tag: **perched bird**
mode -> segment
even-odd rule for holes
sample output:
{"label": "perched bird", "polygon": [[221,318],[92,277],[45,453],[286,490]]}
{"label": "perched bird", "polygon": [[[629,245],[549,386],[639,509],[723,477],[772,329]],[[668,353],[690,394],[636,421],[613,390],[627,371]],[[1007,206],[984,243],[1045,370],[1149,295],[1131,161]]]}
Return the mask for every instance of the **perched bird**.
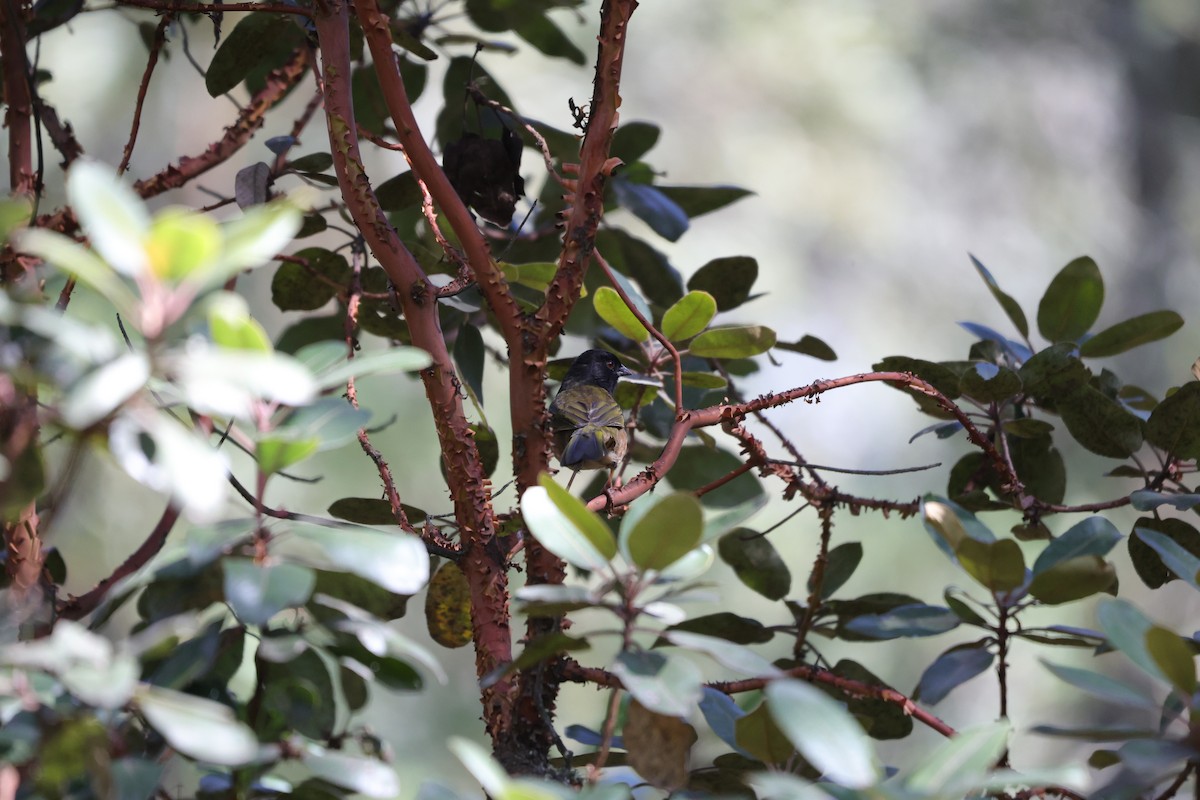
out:
{"label": "perched bird", "polygon": [[573,471],[568,488],[578,471],[586,469],[608,469],[611,476],[624,457],[628,446],[628,437],[622,412],[613,395],[618,379],[633,373],[612,354],[598,349],[590,349],[578,356],[569,368],[557,393],[550,405],[554,452],[562,466]]}

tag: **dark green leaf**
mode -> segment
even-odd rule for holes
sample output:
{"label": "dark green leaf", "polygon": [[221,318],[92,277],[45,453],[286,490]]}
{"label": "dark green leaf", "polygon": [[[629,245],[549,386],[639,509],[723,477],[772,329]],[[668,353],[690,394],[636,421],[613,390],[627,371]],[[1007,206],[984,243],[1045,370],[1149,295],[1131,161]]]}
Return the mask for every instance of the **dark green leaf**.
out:
{"label": "dark green leaf", "polygon": [[[393,593],[366,579],[352,573],[323,570],[317,570],[313,594],[336,598],[359,608],[384,621],[397,619],[405,615],[409,596]],[[308,608],[315,618],[325,620],[331,618],[326,607],[316,602],[310,602]]]}
{"label": "dark green leaf", "polygon": [[672,626],[668,629],[702,634],[745,645],[766,643],[773,638],[774,632],[757,620],[735,614],[731,612],[719,612],[693,618]]}
{"label": "dark green leaf", "polygon": [[724,207],[753,193],[748,190],[732,186],[664,186],[660,185],[656,187],[676,203],[689,218],[694,218]]}
{"label": "dark green leaf", "polygon": [[619,125],[614,134],[610,151],[612,156],[619,158],[627,165],[631,165],[641,159],[657,142],[660,136],[660,130],[658,126],[645,122],[633,121]]}
{"label": "dark green leaf", "polygon": [[1022,384],[1018,375],[1010,369],[987,362],[978,362],[964,372],[960,380],[959,388],[962,394],[984,403],[1004,400],[1020,392]]}
{"label": "dark green leaf", "polygon": [[324,172],[332,166],[333,162],[333,157],[328,153],[319,152],[309,154],[288,162],[286,168],[293,171],[305,173],[311,172],[316,173]]}
{"label": "dark green leaf", "polygon": [[1084,357],[1104,357],[1116,355],[1148,343],[1168,337],[1185,324],[1183,319],[1177,312],[1164,310],[1145,314],[1124,321],[1101,331],[1083,342],[1080,347],[1080,354]]}
{"label": "dark green leaf", "polygon": [[664,308],[668,307],[681,298],[684,293],[681,276],[664,255],[643,241],[617,229],[603,229],[597,235],[597,247],[607,258],[614,269],[636,281],[644,296],[652,303]]}
{"label": "dark green leaf", "polygon": [[1165,567],[1194,588],[1200,588],[1200,558],[1169,536],[1152,528],[1136,528],[1134,535],[1139,538],[1157,554]]}
{"label": "dark green leaf", "polygon": [[216,97],[233,89],[253,72],[272,69],[283,64],[296,48],[304,44],[304,32],[289,15],[257,12],[244,17],[225,38],[214,55],[205,75],[206,87],[211,97]]}
{"label": "dark green leaf", "polygon": [[1027,418],[1007,420],[1003,423],[1003,429],[1006,434],[1016,437],[1032,439],[1046,437],[1054,430],[1054,426],[1050,423],[1043,420],[1025,417]]}
{"label": "dark green leaf", "polygon": [[[828,553],[820,595],[822,599],[826,599],[833,595],[854,573],[861,561],[863,554],[862,544],[858,542],[847,542],[833,548]],[[813,590],[813,576],[809,576],[809,592]]]}
{"label": "dark green leaf", "polygon": [[623,552],[628,555],[633,565],[642,570],[664,570],[699,544],[703,526],[703,510],[698,499],[686,492],[678,492],[662,498],[631,524],[621,526],[620,537]]}
{"label": "dark green leaf", "polygon": [[752,288],[758,276],[758,265],[756,259],[746,256],[734,256],[713,259],[701,267],[688,281],[688,289],[708,292],[716,299],[718,311],[728,311],[741,305],[749,299]]}
{"label": "dark green leaf", "polygon": [[795,748],[789,738],[785,736],[774,720],[766,703],[761,703],[751,712],[743,714],[734,721],[735,742],[737,747],[765,764],[783,764],[795,756]]}
{"label": "dark green leaf", "polygon": [[1020,367],[1019,374],[1027,391],[1039,399],[1048,398],[1056,398],[1086,384],[1091,377],[1091,373],[1075,354],[1075,346],[1067,343],[1053,345],[1035,354]]}
{"label": "dark green leaf", "polygon": [[777,349],[804,354],[825,361],[834,361],[837,357],[835,352],[829,345],[819,338],[809,335],[805,335],[797,342],[777,342],[775,346]]}
{"label": "dark green leaf", "polygon": [[343,287],[349,282],[350,268],[344,257],[322,248],[307,248],[294,254],[294,258],[305,259],[307,266],[291,261],[282,262],[271,281],[272,301],[281,310],[312,310],[322,307],[337,294],[339,287]]}
{"label": "dark green leaf", "polygon": [[1086,333],[1097,320],[1104,298],[1104,285],[1098,268],[1092,258],[1084,256],[1071,261],[1055,276],[1039,304],[1037,317],[1038,327],[1043,336],[1052,342],[1065,342],[1076,341]]}
{"label": "dark green leaf", "polygon": [[611,183],[618,204],[642,220],[653,230],[668,241],[677,241],[688,229],[690,223],[686,213],[668,197],[653,186],[622,179],[619,175]]}
{"label": "dark green leaf", "polygon": [[376,195],[380,205],[386,212],[392,212],[415,206],[420,205],[423,199],[420,189],[411,171],[405,171],[385,181],[376,187]]}
{"label": "dark green leaf", "polygon": [[1177,457],[1185,459],[1200,459],[1200,382],[1192,381],[1169,394],[1152,413],[1146,425],[1146,437],[1151,443]]}
{"label": "dark green leaf", "polygon": [[526,12],[519,14],[512,30],[547,56],[563,58],[581,66],[585,63],[585,55],[546,15]]}
{"label": "dark green leaf", "polygon": [[[1066,466],[1059,450],[1052,446],[1052,439],[1048,434],[1034,438],[1015,438],[1008,440],[1009,455],[1018,476],[1026,488],[1027,493],[1046,503],[1061,503],[1065,495],[1067,478]],[[989,486],[999,494],[1002,481],[989,463],[984,460],[990,476]]]}
{"label": "dark green leaf", "polygon": [[[667,477],[673,488],[685,491],[694,491],[740,467],[742,463],[738,457],[727,451],[718,449],[714,450],[701,445],[691,445],[683,448],[677,461]],[[765,493],[754,473],[746,473],[716,489],[704,494],[705,507],[725,509],[756,499]]]}
{"label": "dark green leaf", "polygon": [[738,578],[747,586],[768,599],[777,600],[787,596],[791,587],[791,574],[785,562],[767,538],[748,528],[736,528],[719,539],[718,550],[720,558],[732,567]]}
{"label": "dark green leaf", "polygon": [[[348,497],[334,501],[328,508],[328,512],[336,518],[364,525],[393,525],[396,521],[389,502],[380,498],[360,498]],[[426,515],[423,510],[402,503],[402,507],[411,524],[418,524],[424,520]]]}
{"label": "dark green leaf", "polygon": [[[1131,561],[1141,580],[1151,589],[1157,589],[1171,580],[1181,576],[1174,572],[1154,548],[1150,547],[1139,534],[1128,537],[1128,548]],[[1200,531],[1185,521],[1173,518],[1142,517],[1135,523],[1134,530],[1145,530],[1157,532],[1194,557],[1200,557]]]}
{"label": "dark green leaf", "polygon": [[989,669],[994,660],[994,655],[979,643],[950,649],[944,652],[923,672],[913,697],[929,704],[937,704],[949,694],[952,690]]}
{"label": "dark green leaf", "polygon": [[[909,373],[925,381],[950,399],[959,397],[959,376],[945,365],[904,356],[889,356],[871,366],[874,371]],[[903,385],[896,388],[904,389]]]}
{"label": "dark green leaf", "polygon": [[1025,315],[1019,304],[1009,295],[1002,291],[988,269],[973,255],[969,254],[970,259],[991,293],[1003,309],[1008,317],[1023,337],[1029,337],[1029,326]]}
{"label": "dark green leaf", "polygon": [[[907,737],[913,730],[913,718],[899,705],[877,697],[842,695],[835,687],[820,686],[834,698],[845,702],[849,711],[863,727],[872,739],[881,740],[901,739]],[[869,670],[854,661],[842,659],[830,671],[837,676],[871,686],[888,687],[886,683]]]}
{"label": "dark green leaf", "polygon": [[464,322],[459,329],[457,338],[454,344],[454,360],[466,383],[474,394],[477,401],[483,406],[483,376],[485,356],[484,344],[479,329],[473,325]]}
{"label": "dark green leaf", "polygon": [[[1163,505],[1168,505],[1178,510],[1185,511],[1200,505],[1200,494],[1165,494],[1151,490],[1138,490],[1130,494],[1131,503],[1134,508],[1140,511],[1152,510]],[[1142,477],[1140,473],[1132,477]]]}
{"label": "dark green leaf", "polygon": [[[1138,450],[1143,440],[1141,420],[1127,411],[1119,404],[1088,384],[1076,388],[1058,401],[1058,410],[1069,432],[1085,448],[1099,455],[1115,458],[1126,458]],[[1197,430],[1196,443],[1200,448],[1200,429]]]}
{"label": "dark green leaf", "polygon": [[329,316],[315,317],[307,317],[290,326],[279,337],[274,348],[279,352],[293,354],[307,346],[319,342],[345,339],[345,322],[343,314],[334,314]]}

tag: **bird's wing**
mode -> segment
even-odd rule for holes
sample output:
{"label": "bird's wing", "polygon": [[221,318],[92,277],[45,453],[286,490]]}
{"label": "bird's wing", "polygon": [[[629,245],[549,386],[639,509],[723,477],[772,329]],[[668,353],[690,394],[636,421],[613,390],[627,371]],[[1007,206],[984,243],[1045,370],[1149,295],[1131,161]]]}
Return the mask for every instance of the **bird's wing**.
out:
{"label": "bird's wing", "polygon": [[573,386],[567,391],[560,391],[551,404],[552,426],[555,431],[570,430],[588,425],[604,428],[623,428],[624,420],[620,407],[609,393],[599,387],[584,384]]}

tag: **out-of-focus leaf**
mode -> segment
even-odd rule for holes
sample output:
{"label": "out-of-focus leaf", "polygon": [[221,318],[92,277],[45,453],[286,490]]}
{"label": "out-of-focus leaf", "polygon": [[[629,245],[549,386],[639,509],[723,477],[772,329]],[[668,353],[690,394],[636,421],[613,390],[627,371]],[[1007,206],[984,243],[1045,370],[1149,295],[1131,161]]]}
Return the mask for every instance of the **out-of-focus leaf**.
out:
{"label": "out-of-focus leaf", "polygon": [[1183,326],[1185,320],[1175,311],[1164,310],[1144,314],[1124,321],[1099,332],[1080,345],[1080,354],[1084,357],[1106,357],[1119,354],[1148,343],[1166,338]]}
{"label": "out-of-focus leaf", "polygon": [[901,606],[882,613],[857,616],[845,623],[843,627],[847,631],[872,640],[882,640],[911,637],[923,637],[937,635],[956,628],[960,623],[958,617],[948,608],[921,604]]}
{"label": "out-of-focus leaf", "polygon": [[328,750],[312,742],[304,744],[304,750],[301,760],[313,775],[335,785],[350,789],[355,793],[374,798],[394,798],[400,791],[400,781],[392,767],[376,759],[353,755],[342,751]]}
{"label": "out-of-focus leaf", "polygon": [[1097,622],[1111,645],[1122,652],[1135,664],[1150,676],[1167,681],[1167,676],[1163,673],[1146,647],[1146,634],[1153,627],[1153,623],[1138,609],[1128,601],[1117,599],[1104,599],[1097,606]]}
{"label": "out-of-focus leaf", "polygon": [[677,717],[658,714],[646,708],[635,700],[629,706],[623,731],[623,738],[630,766],[652,785],[668,791],[682,787],[688,778],[687,761],[690,750],[697,738],[696,731],[685,721]]}
{"label": "out-of-focus leaf", "polygon": [[[120,179],[112,168],[90,160],[79,160],[70,167],[67,182],[67,197],[92,247],[100,257],[114,269],[126,276],[137,277],[148,270],[151,263],[144,244],[151,228],[151,219],[143,201],[126,182]],[[28,247],[27,243],[22,239],[22,247]],[[71,268],[68,264],[61,268]]]}
{"label": "out-of-focus leaf", "polygon": [[1134,534],[1149,546],[1160,558],[1164,566],[1177,576],[1195,588],[1200,589],[1200,559],[1165,533],[1149,528],[1136,528]]}
{"label": "out-of-focus leaf", "polygon": [[938,797],[959,797],[972,795],[974,786],[986,780],[1007,747],[1011,726],[1007,720],[961,731],[947,741],[943,742],[930,754],[916,764],[906,777],[903,787],[921,796]]}
{"label": "out-of-focus leaf", "polygon": [[635,281],[649,301],[661,307],[668,307],[681,298],[684,294],[682,278],[664,255],[645,242],[617,229],[604,229],[597,234],[596,245],[617,271]]}
{"label": "out-of-focus leaf", "polygon": [[327,562],[312,565],[323,569],[339,569],[354,573],[398,594],[414,594],[426,585],[429,575],[429,558],[424,546],[417,537],[398,531],[383,531],[349,524],[335,528],[292,522],[292,534],[317,547]]}
{"label": "out-of-focus leaf", "polygon": [[670,629],[702,634],[741,644],[760,644],[771,640],[775,633],[756,620],[729,612],[717,612],[717,613],[691,618],[674,626]]}
{"label": "out-of-focus leaf", "polygon": [[[827,561],[822,582],[820,595],[822,599],[830,598],[852,576],[860,563],[863,555],[863,548],[860,542],[846,542],[831,549],[827,555]],[[813,576],[809,575],[809,587],[810,593],[814,587],[813,582]]]}
{"label": "out-of-focus leaf", "polygon": [[1174,508],[1183,511],[1189,510],[1200,505],[1200,494],[1165,494],[1151,490],[1138,490],[1130,494],[1131,506],[1140,511],[1147,511],[1152,510],[1162,505],[1169,505]]}
{"label": "out-of-focus leaf", "polygon": [[1042,664],[1061,680],[1093,696],[1115,704],[1157,713],[1159,709],[1159,703],[1138,685],[1121,681],[1093,671],[1051,663],[1043,660]]}
{"label": "out-of-focus leaf", "polygon": [[1200,382],[1194,381],[1185,384],[1165,398],[1152,413],[1146,424],[1146,438],[1153,444],[1180,458],[1187,459],[1200,458]]}
{"label": "out-of-focus leaf", "polygon": [[658,126],[646,122],[632,121],[620,125],[614,133],[611,149],[611,154],[628,164],[638,161],[657,143],[661,132]]}
{"label": "out-of-focus leaf", "polygon": [[135,698],[135,704],[151,726],[176,750],[194,759],[218,765],[235,766],[250,762],[258,755],[259,745],[254,733],[245,725],[238,721],[232,709],[215,701],[143,684]]}
{"label": "out-of-focus leaf", "polygon": [[793,680],[776,680],[765,689],[766,701],[776,723],[804,758],[833,782],[852,788],[864,788],[875,783],[880,773],[870,741],[863,730],[841,705],[813,686]]}
{"label": "out-of-focus leaf", "polygon": [[1195,692],[1197,683],[1195,669],[1195,652],[1177,633],[1159,626],[1152,626],[1145,634],[1145,641],[1147,652],[1161,671],[1168,679],[1185,697],[1189,697]]}
{"label": "out-of-focus leaf", "polygon": [[675,645],[684,649],[705,654],[726,667],[748,677],[777,677],[782,673],[767,660],[745,646],[721,638],[675,629],[664,632],[663,637]]}
{"label": "out-of-focus leaf", "polygon": [[935,705],[947,696],[952,690],[989,669],[994,660],[994,655],[980,644],[950,648],[937,657],[923,673],[914,694],[914,698]]}
{"label": "out-of-focus leaf", "polygon": [[994,592],[1004,592],[1013,590],[1022,585],[1025,579],[1025,566],[1022,552],[1019,545],[1011,539],[1002,539],[987,544],[968,537],[963,539],[955,550],[958,560],[967,572],[984,586]]}
{"label": "out-of-focus leaf", "polygon": [[699,501],[690,493],[678,492],[662,498],[644,513],[633,525],[621,525],[619,542],[621,551],[629,558],[632,564],[642,570],[661,570],[669,566],[699,544],[703,528],[703,510]]}
{"label": "out-of-focus leaf", "polygon": [[[991,343],[996,346],[1008,357],[1018,362],[1025,362],[1032,354],[1031,349],[1024,344],[1010,338],[988,326],[969,321],[959,321],[958,325],[979,338],[984,343]],[[976,358],[982,357],[973,351],[971,357]]]}
{"label": "out-of-focus leaf", "polygon": [[145,354],[138,352],[127,353],[87,374],[68,390],[59,408],[64,422],[75,429],[85,429],[107,416],[144,387],[150,376],[150,366]]}
{"label": "out-of-focus leaf", "polygon": [[271,352],[272,348],[268,337],[262,326],[250,316],[248,305],[243,297],[232,292],[220,291],[210,296],[206,308],[206,315],[210,335],[214,343],[224,348],[260,352]]}
{"label": "out-of-focus leaf", "polygon": [[[1154,532],[1181,550],[1194,558],[1200,556],[1200,531],[1184,520],[1168,517],[1161,518],[1142,517],[1134,525],[1134,534],[1127,539],[1130,559],[1138,575],[1149,588],[1156,589],[1179,577],[1189,577],[1176,572],[1160,554],[1159,549],[1165,547],[1165,541],[1159,540],[1159,548],[1152,547],[1142,532]],[[1185,570],[1190,562],[1177,554],[1178,565]]]}
{"label": "out-of-focus leaf", "polygon": [[702,697],[702,673],[690,660],[679,656],[667,656],[659,652],[644,652],[624,651],[618,655],[610,670],[620,679],[623,686],[644,706],[661,714],[685,718]]}
{"label": "out-of-focus leaf", "polygon": [[689,280],[687,286],[689,290],[706,292],[714,297],[719,311],[727,311],[742,305],[750,298],[750,294],[758,275],[758,265],[756,259],[746,256],[733,256],[713,259],[702,266]]}
{"label": "out-of-focus leaf", "polygon": [[1039,304],[1037,318],[1038,327],[1043,336],[1052,342],[1076,341],[1092,327],[1098,317],[1104,298],[1104,286],[1098,267],[1090,257],[1084,256],[1071,261],[1055,276]]}
{"label": "out-of-focus leaf", "polygon": [[293,564],[285,563],[258,565],[252,559],[231,557],[221,561],[224,574],[224,595],[238,618],[246,624],[259,626],[264,625],[276,614],[286,609],[301,606],[309,600],[317,578],[311,569]]}
{"label": "out-of-focus leaf", "polygon": [[1024,338],[1029,336],[1029,327],[1025,314],[1018,303],[1001,289],[989,270],[973,255],[969,254],[971,260],[978,273],[985,282],[990,292],[1003,309],[1010,320]]}
{"label": "out-of-focus leaf", "polygon": [[609,529],[578,500],[556,485],[546,476],[539,487],[530,487],[522,498],[522,515],[531,532],[543,546],[572,565],[591,571],[603,570],[617,552],[616,543]]}
{"label": "out-of-focus leaf", "polygon": [[[683,448],[677,461],[667,478],[675,489],[691,492],[727,475],[742,464],[738,457],[727,451],[719,449],[713,450],[701,445],[690,445]],[[705,506],[710,509],[731,509],[739,506],[739,515],[757,509],[757,504],[766,493],[754,474],[747,473],[704,495]],[[706,527],[706,536],[716,530],[711,525]]]}

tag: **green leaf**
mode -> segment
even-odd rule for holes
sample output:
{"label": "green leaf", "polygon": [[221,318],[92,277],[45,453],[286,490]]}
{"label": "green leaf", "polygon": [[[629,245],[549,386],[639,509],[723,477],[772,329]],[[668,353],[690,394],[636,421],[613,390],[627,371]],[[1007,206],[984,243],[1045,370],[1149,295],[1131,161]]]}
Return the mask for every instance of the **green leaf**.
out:
{"label": "green leaf", "polygon": [[827,778],[846,787],[861,789],[873,785],[881,776],[870,741],[861,727],[846,711],[843,706],[815,687],[795,680],[786,679],[771,682],[765,690],[766,700],[774,721],[806,760]]}
{"label": "green leaf", "polygon": [[1166,338],[1183,326],[1185,320],[1175,311],[1164,310],[1140,315],[1112,326],[1096,334],[1082,343],[1080,347],[1080,354],[1084,357],[1096,358],[1116,355],[1148,343]]}
{"label": "green leaf", "polygon": [[314,455],[320,448],[320,440],[316,438],[283,438],[269,435],[260,438],[256,445],[255,455],[260,470],[267,475],[275,474]]}
{"label": "green leaf", "polygon": [[711,373],[697,372],[684,372],[681,376],[684,387],[690,387],[707,390],[712,389],[722,389],[728,386],[728,382],[723,377]]}
{"label": "green leaf", "polygon": [[[379,498],[368,498],[346,497],[333,502],[327,509],[329,514],[336,518],[363,525],[391,525],[396,523],[389,501]],[[410,522],[418,524],[425,519],[426,513],[422,510],[406,504],[401,505]]]}
{"label": "green leaf", "polygon": [[344,359],[345,345],[340,342],[320,342],[297,351],[296,358],[309,364],[322,350],[326,353],[338,352],[338,362],[314,369],[319,388],[325,390],[344,387],[350,378],[362,379],[371,375],[418,371],[431,366],[432,358],[428,352],[416,347],[406,346],[396,346],[374,349],[365,349],[358,352],[353,359]]}
{"label": "green leaf", "polygon": [[1055,605],[1075,601],[1109,589],[1116,579],[1115,567],[1097,555],[1083,555],[1062,560],[1035,575],[1030,585],[1029,593],[1045,604]]}
{"label": "green leaf", "polygon": [[9,235],[14,231],[27,226],[32,217],[33,206],[32,197],[18,196],[0,200],[0,242],[8,241]]}
{"label": "green leaf", "polygon": [[178,281],[197,273],[203,273],[217,260],[222,242],[219,227],[212,219],[204,215],[176,208],[169,208],[159,212],[154,218],[145,245],[151,271],[158,277],[174,281]]}
{"label": "green leaf", "polygon": [[602,286],[594,292],[593,303],[596,313],[607,323],[624,336],[634,341],[641,342],[649,339],[650,334],[625,303],[615,289],[607,286]]}
{"label": "green leaf", "polygon": [[483,405],[483,378],[485,359],[485,350],[483,340],[478,328],[465,322],[459,328],[457,337],[454,343],[453,358],[464,380],[479,403]]}
{"label": "green leaf", "polygon": [[564,58],[578,65],[583,65],[586,59],[584,54],[556,24],[543,14],[527,12],[519,15],[512,27],[513,31],[547,56]]}
{"label": "green leaf", "polygon": [[350,267],[343,256],[323,248],[302,249],[294,254],[294,258],[306,260],[307,266],[291,261],[283,261],[273,277],[271,285],[272,301],[282,311],[302,310],[313,310],[323,306],[337,295],[339,288],[347,286],[351,275]]}
{"label": "green leaf", "polygon": [[984,586],[995,593],[1010,591],[1022,585],[1025,579],[1025,565],[1022,551],[1017,543],[1010,539],[1002,539],[988,544],[968,537],[963,539],[955,549],[955,553],[959,561],[967,572]]}
{"label": "green leaf", "polygon": [[323,557],[310,565],[323,569],[334,569],[353,573],[397,594],[412,595],[425,586],[429,577],[429,559],[423,543],[416,537],[400,531],[384,531],[346,524],[335,528],[294,522],[290,523],[294,536],[316,546]]}
{"label": "green leaf", "polygon": [[791,575],[786,563],[768,538],[748,528],[736,528],[719,539],[718,550],[720,558],[732,568],[741,582],[761,595],[772,600],[780,600],[787,596],[791,587]]}
{"label": "green leaf", "polygon": [[[725,450],[708,448],[703,445],[691,445],[683,448],[677,461],[667,478],[674,489],[692,492],[728,474],[741,466],[742,462],[737,456]],[[708,509],[733,509],[736,505],[739,514],[756,511],[759,503],[766,493],[753,473],[746,473],[705,494],[704,503]],[[717,529],[710,525],[709,532]]]}
{"label": "green leaf", "polygon": [[1052,424],[1043,420],[1025,417],[1018,419],[1007,420],[1003,422],[1003,430],[1007,435],[1025,439],[1034,439],[1044,437],[1051,433],[1055,428]]}
{"label": "green leaf", "polygon": [[99,258],[91,251],[63,235],[43,229],[31,228],[15,232],[12,238],[14,247],[19,251],[42,259],[54,268],[74,276],[80,283],[93,289],[110,303],[123,317],[135,318],[140,301],[109,264]]}
{"label": "green leaf", "polygon": [[702,634],[741,644],[760,644],[770,641],[774,636],[774,632],[757,620],[735,614],[731,612],[719,612],[692,618],[671,627],[670,630],[682,631]]}
{"label": "green leaf", "polygon": [[704,330],[711,321],[717,310],[716,302],[712,295],[703,291],[691,291],[666,310],[662,318],[661,331],[672,342],[681,342],[694,336]]}
{"label": "green leaf", "polygon": [[135,704],[150,725],[177,751],[196,760],[223,766],[237,766],[254,760],[258,756],[259,745],[254,733],[245,725],[237,720],[233,709],[218,702],[153,686],[142,685],[135,698]]}
{"label": "green leaf", "polygon": [[298,172],[309,172],[320,173],[329,170],[333,163],[333,159],[331,153],[319,152],[311,153],[290,161],[286,164],[286,168]]}
{"label": "green leaf", "polygon": [[805,355],[824,361],[833,361],[837,359],[835,351],[824,341],[812,335],[805,335],[797,342],[777,342],[775,346],[778,349]]}
{"label": "green leaf", "polygon": [[516,264],[501,262],[501,268],[505,278],[509,283],[525,286],[540,292],[545,292],[557,272],[557,264],[553,262],[539,262]]}
{"label": "green leaf", "polygon": [[1138,490],[1130,493],[1131,505],[1139,511],[1149,511],[1163,505],[1169,505],[1177,510],[1186,511],[1200,505],[1200,494],[1165,494],[1151,490]]}
{"label": "green leaf", "polygon": [[957,687],[988,670],[994,661],[994,654],[988,651],[986,647],[979,644],[972,644],[952,648],[942,653],[924,670],[914,693],[914,699],[919,699],[925,703],[936,705]]}
{"label": "green leaf", "polygon": [[596,246],[607,258],[616,271],[634,280],[649,301],[661,307],[668,307],[684,295],[682,277],[664,255],[645,242],[617,229],[603,229],[597,233]]}
{"label": "green leaf", "polygon": [[1072,558],[1083,556],[1104,556],[1121,540],[1122,535],[1113,524],[1103,517],[1095,516],[1082,520],[1048,545],[1037,558],[1032,568],[1035,575],[1052,568],[1057,564]]}
{"label": "green leaf", "polygon": [[719,311],[728,311],[745,303],[750,297],[751,290],[758,276],[758,263],[754,258],[746,256],[733,256],[713,259],[702,266],[688,281],[687,289],[697,291],[705,291],[714,297]]}
{"label": "green leaf", "polygon": [[205,75],[206,87],[211,97],[217,97],[233,89],[254,72],[272,69],[282,64],[296,48],[304,44],[304,31],[291,19],[291,15],[256,12],[244,17],[224,39],[214,55]]}
{"label": "green leaf", "polygon": [[677,241],[688,229],[690,223],[687,215],[673,200],[653,186],[625,179],[618,175],[612,182],[613,191],[619,205],[632,213],[647,224],[654,231],[669,241]]}
{"label": "green leaf", "polygon": [[1195,669],[1195,654],[1191,647],[1177,634],[1172,631],[1159,626],[1152,626],[1145,634],[1146,649],[1150,656],[1161,671],[1168,679],[1185,697],[1189,697],[1195,692],[1197,683]]}
{"label": "green leaf", "polygon": [[732,186],[672,186],[658,185],[656,188],[676,203],[688,217],[693,219],[724,207],[754,193],[743,188]]}
{"label": "green leaf", "polygon": [[1054,664],[1043,660],[1042,664],[1061,680],[1097,698],[1126,707],[1157,713],[1161,706],[1139,686],[1112,678],[1089,670]]}
{"label": "green leaf", "polygon": [[751,357],[765,352],[775,345],[776,337],[774,330],[764,326],[740,326],[738,327],[714,328],[705,331],[694,338],[689,347],[690,354],[699,357],[716,358],[720,359]]}
{"label": "green leaf", "polygon": [[1052,342],[1076,341],[1086,333],[1097,320],[1104,297],[1104,286],[1098,267],[1091,258],[1084,256],[1071,261],[1055,276],[1039,304],[1037,317],[1038,327],[1043,336]]}
{"label": "green leaf", "polygon": [[611,666],[611,670],[635,699],[646,708],[668,716],[687,717],[702,697],[702,673],[692,662],[682,657],[647,651],[622,651]]}
{"label": "green leaf", "polygon": [[1200,458],[1200,382],[1193,381],[1185,384],[1166,397],[1152,413],[1146,424],[1146,438],[1154,445],[1179,458],[1188,459]]}
{"label": "green leaf", "polygon": [[424,199],[418,183],[411,171],[406,171],[383,182],[377,187],[376,196],[381,208],[387,212],[394,212],[420,205]]}
{"label": "green leaf", "polygon": [[572,565],[592,572],[606,569],[616,552],[616,543],[607,526],[578,500],[559,487],[547,476],[542,476],[539,487],[530,487],[522,497],[521,512],[529,530],[543,546]]}
{"label": "green leaf", "polygon": [[243,297],[231,292],[219,291],[210,296],[206,309],[206,314],[210,335],[214,343],[226,349],[245,350],[268,353],[272,350],[269,338],[261,325],[250,316],[248,305]]}
{"label": "green leaf", "polygon": [[247,625],[263,626],[276,614],[285,609],[302,606],[308,601],[316,582],[316,575],[311,569],[293,564],[285,563],[258,565],[252,559],[230,557],[221,561],[224,574],[224,594],[238,618]]}
{"label": "green leaf", "polygon": [[[634,525],[621,525],[619,541],[622,552],[629,558],[633,565],[642,570],[661,570],[669,566],[699,544],[703,527],[703,511],[699,501],[690,493],[676,492],[661,499],[638,519]],[[611,543],[611,535],[606,532],[605,536]],[[599,525],[604,526],[592,515]]]}
{"label": "green leaf", "polygon": [[[1078,386],[1058,402],[1058,410],[1070,434],[1088,450],[1102,456],[1124,459],[1136,452],[1143,442],[1142,422],[1118,403],[1090,385]],[[1200,428],[1196,436],[1197,447],[1200,447]]]}
{"label": "green leaf", "polygon": [[977,271],[988,287],[990,292],[1000,305],[1010,320],[1023,337],[1029,337],[1029,326],[1025,315],[1019,304],[1009,295],[1002,291],[988,269],[973,255],[968,255]]}

